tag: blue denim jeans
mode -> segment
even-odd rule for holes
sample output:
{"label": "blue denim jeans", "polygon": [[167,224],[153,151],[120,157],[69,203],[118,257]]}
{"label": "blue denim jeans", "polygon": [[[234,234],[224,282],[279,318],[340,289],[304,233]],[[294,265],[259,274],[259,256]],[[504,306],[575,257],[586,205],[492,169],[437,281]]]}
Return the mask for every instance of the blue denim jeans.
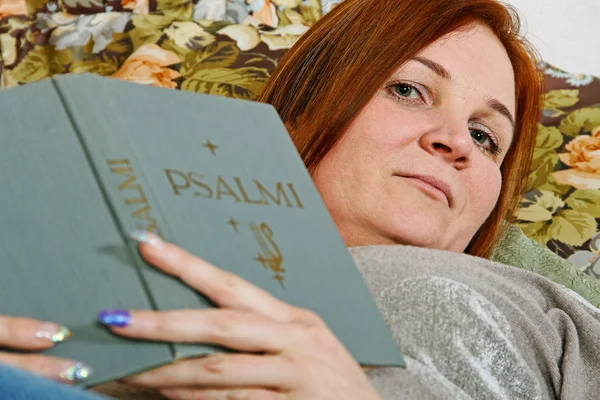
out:
{"label": "blue denim jeans", "polygon": [[109,398],[87,392],[82,389],[71,387],[1,364],[0,365],[0,399],[5,400],[106,400]]}

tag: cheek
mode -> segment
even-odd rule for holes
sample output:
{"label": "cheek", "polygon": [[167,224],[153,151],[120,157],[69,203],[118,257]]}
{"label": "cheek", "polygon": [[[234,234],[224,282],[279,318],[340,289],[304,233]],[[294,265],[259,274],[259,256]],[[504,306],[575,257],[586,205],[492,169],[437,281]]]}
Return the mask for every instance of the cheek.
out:
{"label": "cheek", "polygon": [[406,128],[400,115],[379,99],[376,99],[358,116],[340,141],[329,153],[340,174],[352,181],[361,180],[360,184],[372,184],[372,180],[380,179],[387,166],[393,164],[399,153],[410,142],[411,138],[406,132],[411,130]]}
{"label": "cheek", "polygon": [[401,165],[405,164],[407,155],[406,149],[412,145],[418,138],[418,134],[422,128],[421,118],[399,111],[397,105],[390,100],[384,101],[378,99],[357,118],[348,136],[354,147],[353,153],[354,157],[353,162],[357,165],[362,164],[365,168],[360,175],[370,175],[371,180],[379,181],[388,176]]}
{"label": "cheek", "polygon": [[376,159],[373,155],[370,143],[365,140],[366,135],[361,135],[357,129],[351,128],[344,136],[325,156],[313,172],[312,177],[322,197],[331,213],[336,214],[347,213],[357,195],[363,193],[365,188],[369,187],[373,184],[371,181],[373,177],[372,171],[377,170],[373,164]]}
{"label": "cheek", "polygon": [[485,221],[496,205],[500,195],[502,184],[502,176],[500,171],[495,164],[490,162],[484,167],[479,168],[477,173],[472,176],[469,183],[469,201],[473,213],[477,214],[477,219],[482,222]]}

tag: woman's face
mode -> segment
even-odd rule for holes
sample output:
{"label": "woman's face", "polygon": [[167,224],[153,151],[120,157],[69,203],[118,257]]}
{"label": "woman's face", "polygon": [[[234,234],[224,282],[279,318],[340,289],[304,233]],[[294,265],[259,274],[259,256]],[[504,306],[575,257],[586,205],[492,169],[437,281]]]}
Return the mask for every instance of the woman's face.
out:
{"label": "woman's face", "polygon": [[513,121],[515,117],[515,91],[513,69],[505,49],[490,29],[483,25],[475,24],[472,29],[447,35],[428,47],[397,71],[377,93],[337,145],[326,155],[313,174],[314,180],[346,244],[352,246],[396,243],[462,252],[489,215],[497,202],[501,187],[500,167],[513,138]]}

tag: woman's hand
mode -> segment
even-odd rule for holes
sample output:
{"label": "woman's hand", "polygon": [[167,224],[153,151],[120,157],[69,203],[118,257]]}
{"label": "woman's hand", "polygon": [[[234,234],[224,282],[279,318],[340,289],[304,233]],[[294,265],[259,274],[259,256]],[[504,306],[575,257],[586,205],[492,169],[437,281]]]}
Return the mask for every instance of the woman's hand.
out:
{"label": "woman's hand", "polygon": [[146,232],[139,232],[133,237],[141,242],[140,250],[143,257],[164,272],[179,278],[188,285],[210,298],[219,308],[203,310],[186,310],[165,312],[122,310],[103,310],[98,318],[119,335],[141,339],[175,342],[188,342],[220,345],[238,351],[234,353],[219,353],[201,358],[183,360],[125,379],[124,383],[159,389],[166,397],[180,399],[244,399],[248,400],[293,399],[319,400],[324,399],[367,400],[380,399],[361,368],[316,314],[284,303],[235,275],[220,269]]}
{"label": "woman's hand", "polygon": [[[54,323],[38,321],[33,319],[5,316],[0,316],[0,347],[31,352],[44,350],[68,339],[71,334],[69,329]],[[72,360],[36,354],[23,354],[4,352],[0,352],[0,363],[8,365],[48,378],[65,383],[71,383],[81,381],[89,376],[91,369],[85,365]]]}

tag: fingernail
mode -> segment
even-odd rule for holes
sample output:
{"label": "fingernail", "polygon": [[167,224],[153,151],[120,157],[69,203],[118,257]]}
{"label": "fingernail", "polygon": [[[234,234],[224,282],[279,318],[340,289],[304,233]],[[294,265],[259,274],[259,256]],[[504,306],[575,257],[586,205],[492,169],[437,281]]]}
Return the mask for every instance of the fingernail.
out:
{"label": "fingernail", "polygon": [[35,337],[44,340],[48,340],[54,343],[59,343],[67,340],[73,335],[70,329],[64,326],[51,323],[48,324],[43,325],[40,330],[35,333]]}
{"label": "fingernail", "polygon": [[130,313],[126,310],[120,309],[105,309],[98,314],[98,318],[101,323],[108,326],[119,327],[123,327],[127,326],[130,322],[131,317]]}
{"label": "fingernail", "polygon": [[158,236],[154,234],[147,231],[142,230],[138,230],[129,234],[130,238],[140,243],[144,243],[156,248],[160,249],[163,245],[162,239]]}
{"label": "fingernail", "polygon": [[60,377],[68,381],[74,382],[78,382],[86,379],[90,377],[92,373],[92,368],[84,363],[77,362],[76,364],[70,366],[64,370],[60,373]]}

